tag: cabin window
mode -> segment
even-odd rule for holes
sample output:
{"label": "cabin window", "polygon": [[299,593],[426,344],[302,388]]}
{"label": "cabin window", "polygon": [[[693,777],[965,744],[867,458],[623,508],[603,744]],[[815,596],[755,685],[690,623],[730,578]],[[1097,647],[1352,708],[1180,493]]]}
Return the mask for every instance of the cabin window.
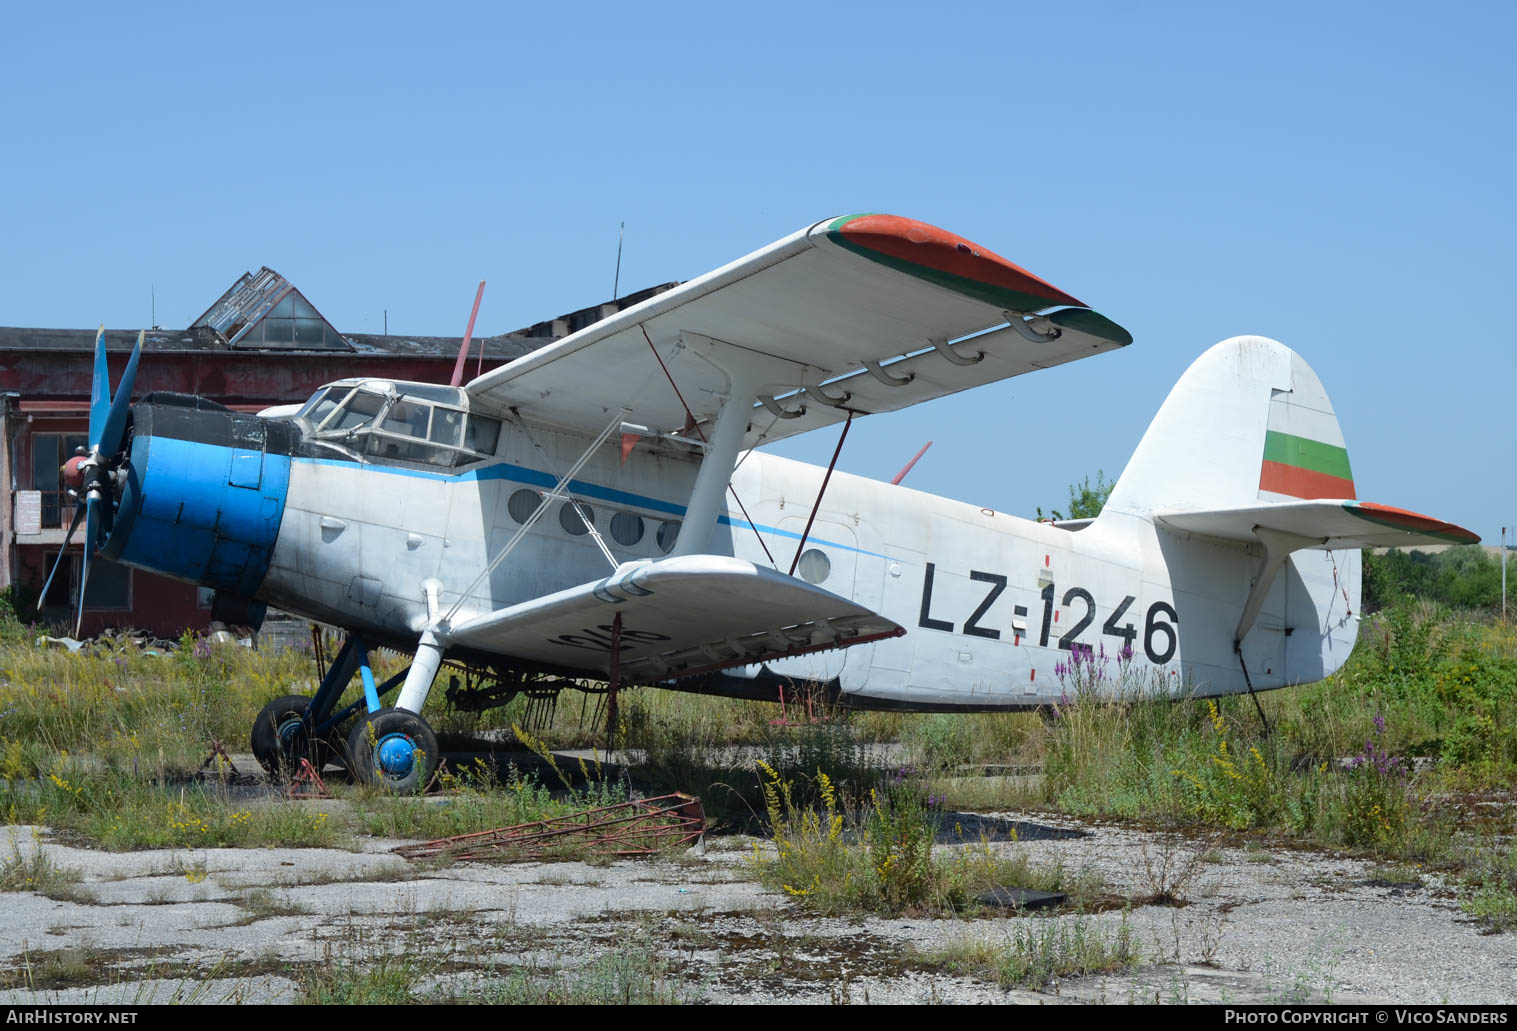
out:
{"label": "cabin window", "polygon": [[594,523],[594,513],[590,506],[577,502],[571,502],[563,505],[560,510],[560,524],[563,530],[572,536],[580,536],[586,534],[590,524]]}
{"label": "cabin window", "polygon": [[812,548],[803,552],[797,565],[797,569],[802,579],[813,584],[819,584],[825,581],[830,574],[831,564],[827,555],[819,549]]}
{"label": "cabin window", "polygon": [[515,522],[524,524],[530,519],[540,503],[541,498],[537,491],[523,488],[511,493],[507,505],[508,513]]}
{"label": "cabin window", "polygon": [[626,547],[631,547],[639,543],[644,534],[644,520],[639,516],[631,512],[621,511],[613,515],[610,525],[610,532],[613,539],[619,544]]}
{"label": "cabin window", "polygon": [[664,521],[659,527],[656,537],[657,543],[661,551],[666,554],[670,552],[675,545],[681,526],[680,521]]}

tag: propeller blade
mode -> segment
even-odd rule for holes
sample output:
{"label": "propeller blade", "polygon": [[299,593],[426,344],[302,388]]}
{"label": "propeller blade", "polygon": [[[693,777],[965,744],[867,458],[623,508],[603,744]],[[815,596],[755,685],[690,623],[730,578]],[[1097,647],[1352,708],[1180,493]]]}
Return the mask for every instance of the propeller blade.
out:
{"label": "propeller blade", "polygon": [[49,589],[66,554],[67,547],[85,515],[86,507],[82,504],[76,506],[74,517],[61,546],[59,554],[45,583],[38,601],[38,612],[40,613],[47,597]]}
{"label": "propeller blade", "polygon": [[99,444],[102,455],[114,455],[120,451],[124,442],[126,416],[129,408],[136,373],[144,342],[145,331],[140,331],[137,341],[116,392],[103,426]]}
{"label": "propeller blade", "polygon": [[110,407],[108,372],[103,323],[97,333],[95,357],[92,385],[89,425],[89,442],[92,449],[99,445],[108,415]]}
{"label": "propeller blade", "polygon": [[86,500],[86,534],[83,550],[79,591],[78,609],[74,637],[79,638],[82,627],[82,618],[92,555],[95,550],[95,542],[98,526],[97,499],[92,495]]}

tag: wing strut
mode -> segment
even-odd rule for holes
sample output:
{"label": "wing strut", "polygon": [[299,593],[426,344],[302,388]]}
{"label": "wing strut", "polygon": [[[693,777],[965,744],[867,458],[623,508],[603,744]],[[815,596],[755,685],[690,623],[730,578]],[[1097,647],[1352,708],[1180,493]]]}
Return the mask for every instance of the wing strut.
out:
{"label": "wing strut", "polygon": [[[688,424],[700,438],[703,443],[709,443],[697,420],[684,398],[666,364],[648,334],[645,325],[639,324],[639,328],[648,345],[685,412]],[[777,565],[767,545],[730,481],[731,473],[729,468],[727,488],[735,500],[773,567],[777,569]],[[690,522],[687,511],[686,522]]]}
{"label": "wing strut", "polygon": [[804,531],[798,544],[788,574],[793,576],[821,502],[825,494],[838,458],[849,431],[854,412],[849,410],[843,429],[815,501]]}
{"label": "wing strut", "polygon": [[563,498],[575,503],[567,490],[568,485],[615,429],[619,428],[628,411],[621,408],[570,469],[558,482],[552,490],[544,494],[537,507],[499,553],[495,555],[444,616],[443,623],[450,623],[465,603],[510,553],[542,515],[553,500]]}
{"label": "wing strut", "polygon": [[1240,664],[1248,691],[1254,701],[1267,737],[1270,732],[1270,725],[1252,685],[1242,651],[1242,641],[1252,627],[1279,572],[1294,551],[1309,547],[1320,546],[1323,542],[1321,538],[1310,538],[1255,525],[1253,532],[1263,544],[1264,550],[1259,569],[1250,586],[1250,590],[1236,630],[1233,648]]}

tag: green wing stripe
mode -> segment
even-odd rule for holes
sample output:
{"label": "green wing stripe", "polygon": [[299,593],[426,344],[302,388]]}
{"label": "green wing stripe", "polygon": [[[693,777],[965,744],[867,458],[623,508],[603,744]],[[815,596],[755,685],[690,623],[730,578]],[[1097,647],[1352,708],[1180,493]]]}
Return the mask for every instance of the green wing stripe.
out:
{"label": "green wing stripe", "polygon": [[975,280],[882,253],[860,245],[849,239],[841,232],[829,227],[828,235],[833,242],[869,260],[957,293],[999,308],[1017,311],[1036,311],[1058,302],[1039,296]]}
{"label": "green wing stripe", "polygon": [[1272,430],[1267,432],[1263,459],[1352,481],[1352,475],[1346,449],[1306,438]]}

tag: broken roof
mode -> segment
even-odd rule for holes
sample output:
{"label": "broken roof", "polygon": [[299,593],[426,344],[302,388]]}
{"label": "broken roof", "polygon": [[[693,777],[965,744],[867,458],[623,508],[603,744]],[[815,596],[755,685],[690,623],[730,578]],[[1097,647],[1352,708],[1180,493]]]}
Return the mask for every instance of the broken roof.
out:
{"label": "broken roof", "polygon": [[[298,289],[266,265],[257,273],[245,273],[186,330],[154,328],[146,331],[144,345],[148,351],[234,351],[245,353],[317,354],[343,351],[355,356],[401,356],[454,358],[460,348],[462,337],[350,333],[338,333]],[[670,282],[632,293],[615,300],[562,315],[507,334],[473,337],[471,354],[482,348],[485,361],[509,361],[679,284]],[[92,352],[95,330],[0,327],[0,350],[71,351]],[[137,330],[106,330],[107,351],[129,351],[136,342]]]}

